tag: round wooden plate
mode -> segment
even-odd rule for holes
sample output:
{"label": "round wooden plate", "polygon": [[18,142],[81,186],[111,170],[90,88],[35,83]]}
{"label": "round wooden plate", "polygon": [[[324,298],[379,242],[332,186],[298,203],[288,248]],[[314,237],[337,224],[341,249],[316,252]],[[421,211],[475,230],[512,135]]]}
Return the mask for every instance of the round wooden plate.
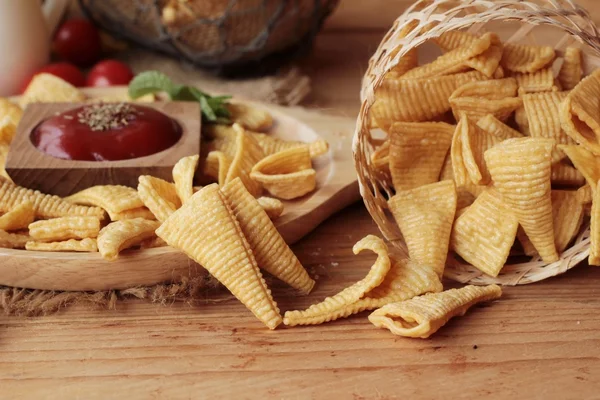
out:
{"label": "round wooden plate", "polygon": [[[134,249],[123,252],[115,262],[104,261],[98,253],[62,253],[38,252],[22,250],[0,249],[0,285],[45,290],[98,291],[150,285],[177,280],[181,277],[207,273],[183,253],[168,247],[141,250]],[[353,119],[331,116],[300,108],[289,108],[268,104],[253,103],[257,106],[267,109],[273,116],[276,122],[270,134],[278,138],[308,142],[323,138],[330,143],[330,152],[314,161],[314,167],[317,172],[317,190],[307,196],[291,201],[284,201],[286,211],[274,223],[286,241],[291,244],[299,240],[335,212],[360,199],[351,148],[352,135],[355,123]],[[91,97],[124,94],[126,87],[105,89],[86,89],[86,93]]]}

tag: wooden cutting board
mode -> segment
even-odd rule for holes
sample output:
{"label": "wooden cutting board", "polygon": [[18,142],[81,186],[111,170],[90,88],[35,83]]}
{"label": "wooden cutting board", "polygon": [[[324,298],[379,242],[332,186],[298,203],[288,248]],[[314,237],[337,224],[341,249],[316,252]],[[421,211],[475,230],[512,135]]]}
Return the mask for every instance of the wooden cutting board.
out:
{"label": "wooden cutting board", "polygon": [[[184,276],[201,274],[206,272],[182,253],[169,247],[141,250],[133,249],[122,253],[118,260],[110,262],[102,259],[98,253],[61,253],[37,252],[22,250],[0,249],[0,285],[48,290],[94,291],[152,285],[162,282],[175,281]],[[285,211],[274,223],[286,241],[291,244],[299,240],[330,216],[360,198],[353,161],[351,146],[354,123],[353,119],[332,116],[301,108],[289,108],[268,104],[252,103],[258,107],[266,108],[274,116],[275,124],[270,133],[277,138],[310,142],[322,138],[330,143],[329,153],[313,161],[317,174],[317,190],[306,196],[290,201],[284,201]],[[126,93],[126,88],[118,88],[85,90],[89,97],[118,97]]]}

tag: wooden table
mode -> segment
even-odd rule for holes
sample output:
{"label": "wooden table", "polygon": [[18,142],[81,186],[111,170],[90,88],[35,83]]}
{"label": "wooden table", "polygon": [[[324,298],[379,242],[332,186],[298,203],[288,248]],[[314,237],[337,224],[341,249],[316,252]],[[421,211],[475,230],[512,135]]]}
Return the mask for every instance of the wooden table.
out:
{"label": "wooden table", "polygon": [[[149,399],[188,398],[346,398],[359,399],[474,398],[487,395],[496,398],[584,399],[600,397],[600,269],[582,266],[563,276],[530,286],[506,289],[504,298],[488,307],[477,308],[462,318],[453,320],[430,340],[414,340],[395,337],[386,331],[373,328],[364,314],[315,327],[283,328],[273,332],[267,330],[238,302],[225,293],[208,293],[210,300],[193,306],[177,303],[164,306],[134,301],[123,304],[114,312],[73,308],[54,316],[34,319],[0,317],[0,398],[88,399],[97,398]],[[358,110],[358,88],[367,60],[382,36],[382,30],[405,1],[374,0],[365,8],[359,8],[359,0],[347,0],[316,44],[315,52],[303,66],[313,78],[312,106],[352,116]],[[350,247],[366,234],[378,232],[361,204],[356,204],[332,218],[293,248],[306,267],[319,275],[317,288],[309,297],[293,297],[280,285],[273,292],[282,310],[304,308],[363,277],[374,259],[373,255],[353,256]]]}

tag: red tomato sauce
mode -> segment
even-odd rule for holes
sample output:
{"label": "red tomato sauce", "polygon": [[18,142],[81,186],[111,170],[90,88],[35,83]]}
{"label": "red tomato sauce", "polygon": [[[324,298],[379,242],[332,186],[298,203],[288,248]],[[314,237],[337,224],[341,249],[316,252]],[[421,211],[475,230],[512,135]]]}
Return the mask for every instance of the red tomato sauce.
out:
{"label": "red tomato sauce", "polygon": [[174,119],[152,108],[128,103],[107,103],[103,104],[91,104],[56,115],[40,123],[31,133],[31,141],[37,149],[56,158],[86,161],[107,161],[124,160],[142,157],[157,153],[169,148],[179,141],[182,135],[182,129]]}

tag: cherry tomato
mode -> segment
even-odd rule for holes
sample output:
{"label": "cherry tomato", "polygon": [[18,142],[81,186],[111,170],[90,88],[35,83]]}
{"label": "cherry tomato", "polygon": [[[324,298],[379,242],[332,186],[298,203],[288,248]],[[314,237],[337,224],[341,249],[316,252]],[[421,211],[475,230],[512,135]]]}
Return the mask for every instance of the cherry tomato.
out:
{"label": "cherry tomato", "polygon": [[53,49],[56,54],[62,58],[79,66],[84,67],[90,66],[101,58],[102,51],[100,35],[97,29],[92,23],[85,19],[80,18],[68,20],[60,26],[55,35],[53,41]]}
{"label": "cherry tomato", "polygon": [[74,86],[79,87],[84,86],[85,82],[85,78],[83,74],[77,67],[70,63],[66,62],[59,62],[55,63],[49,64],[36,71],[36,73],[26,80],[23,86],[22,85],[21,93],[23,93],[35,75],[42,73],[48,73],[58,77],[68,82]]}
{"label": "cherry tomato", "polygon": [[134,75],[128,65],[116,60],[104,60],[95,65],[90,71],[86,80],[86,86],[99,87],[103,87],[119,85],[126,85],[130,82]]}

